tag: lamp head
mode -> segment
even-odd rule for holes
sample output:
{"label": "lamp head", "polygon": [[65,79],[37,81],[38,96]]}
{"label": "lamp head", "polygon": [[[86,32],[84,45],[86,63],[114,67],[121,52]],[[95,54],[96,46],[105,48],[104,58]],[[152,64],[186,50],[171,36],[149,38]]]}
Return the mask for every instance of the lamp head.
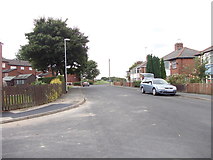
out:
{"label": "lamp head", "polygon": [[66,38],[65,37],[64,41],[70,41],[70,39]]}

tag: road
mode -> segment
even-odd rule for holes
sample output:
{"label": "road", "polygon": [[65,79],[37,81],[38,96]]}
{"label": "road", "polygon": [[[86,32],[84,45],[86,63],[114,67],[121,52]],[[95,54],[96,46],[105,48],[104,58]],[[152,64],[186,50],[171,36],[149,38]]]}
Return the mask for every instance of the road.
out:
{"label": "road", "polygon": [[211,106],[210,101],[189,98],[185,98],[180,96],[153,96],[149,94],[141,94],[138,89],[124,88],[104,85],[102,86],[93,86],[81,88],[83,93],[87,99],[86,103],[77,108],[63,112],[51,115],[2,125],[3,129],[2,145],[3,147],[3,158],[211,158]]}

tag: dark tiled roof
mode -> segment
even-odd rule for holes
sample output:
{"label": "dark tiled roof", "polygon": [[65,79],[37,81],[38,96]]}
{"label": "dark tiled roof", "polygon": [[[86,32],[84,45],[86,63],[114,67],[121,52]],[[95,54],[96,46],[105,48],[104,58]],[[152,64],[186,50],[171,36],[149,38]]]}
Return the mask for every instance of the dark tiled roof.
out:
{"label": "dark tiled roof", "polygon": [[40,77],[45,76],[52,73],[48,72],[46,73],[41,73],[37,75]]}
{"label": "dark tiled roof", "polygon": [[194,58],[196,53],[199,51],[195,50],[185,47],[181,48],[183,49],[177,50],[176,50],[167,55],[162,58],[166,61],[167,61],[175,59],[190,58]]}
{"label": "dark tiled roof", "polygon": [[8,73],[17,69],[8,69],[1,71],[4,73]]}
{"label": "dark tiled roof", "polygon": [[6,76],[8,77],[4,77],[3,80],[6,81],[10,81],[14,79],[16,77],[14,76]]}
{"label": "dark tiled roof", "polygon": [[13,79],[26,79],[32,75],[33,74],[21,74],[16,77]]}
{"label": "dark tiled roof", "polygon": [[10,64],[8,65],[21,66],[33,66],[27,61],[20,60],[14,59],[8,59],[2,58],[3,63],[4,62],[8,62]]}
{"label": "dark tiled roof", "polygon": [[202,51],[196,53],[195,56],[199,56],[209,52],[213,51],[213,46],[211,46],[207,48]]}

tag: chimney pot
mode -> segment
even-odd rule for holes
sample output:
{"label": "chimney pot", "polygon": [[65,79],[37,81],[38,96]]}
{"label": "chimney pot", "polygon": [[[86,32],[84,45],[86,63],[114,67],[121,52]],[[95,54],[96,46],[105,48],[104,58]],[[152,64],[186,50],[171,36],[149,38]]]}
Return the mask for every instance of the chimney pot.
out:
{"label": "chimney pot", "polygon": [[183,43],[176,43],[175,46],[175,50],[179,50],[183,48]]}

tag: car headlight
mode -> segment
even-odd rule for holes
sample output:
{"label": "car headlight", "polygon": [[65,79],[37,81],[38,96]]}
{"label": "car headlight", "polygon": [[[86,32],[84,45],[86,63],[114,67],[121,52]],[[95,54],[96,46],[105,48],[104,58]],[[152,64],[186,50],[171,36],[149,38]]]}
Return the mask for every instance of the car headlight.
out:
{"label": "car headlight", "polygon": [[174,86],[173,89],[176,90],[178,89]]}

